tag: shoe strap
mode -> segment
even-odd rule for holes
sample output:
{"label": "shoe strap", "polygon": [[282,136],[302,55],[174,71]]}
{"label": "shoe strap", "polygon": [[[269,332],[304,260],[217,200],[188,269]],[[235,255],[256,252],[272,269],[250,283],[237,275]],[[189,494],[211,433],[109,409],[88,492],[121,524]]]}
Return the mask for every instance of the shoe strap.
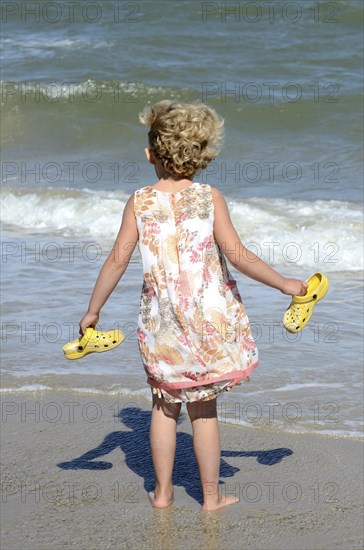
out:
{"label": "shoe strap", "polygon": [[316,273],[308,279],[305,281],[309,283],[311,278],[315,277],[319,277],[320,278],[320,282],[316,288],[311,292],[310,293],[303,296],[295,296],[297,295],[292,296],[292,301],[293,303],[302,304],[309,302],[314,302],[318,297],[321,292],[324,285],[327,280],[325,276],[321,273]]}
{"label": "shoe strap", "polygon": [[296,304],[302,304],[313,301],[317,300],[318,296],[318,292],[319,286],[318,289],[309,294],[307,294],[304,296],[292,296],[292,302]]}
{"label": "shoe strap", "polygon": [[79,345],[83,347],[85,347],[90,339],[94,330],[94,329],[90,327],[88,328],[87,328],[85,332],[81,338],[79,342]]}

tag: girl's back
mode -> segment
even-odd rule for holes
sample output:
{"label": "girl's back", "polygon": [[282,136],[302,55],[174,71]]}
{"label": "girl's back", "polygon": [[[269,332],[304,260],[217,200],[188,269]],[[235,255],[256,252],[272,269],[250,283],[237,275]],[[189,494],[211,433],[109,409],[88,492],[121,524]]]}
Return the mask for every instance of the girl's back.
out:
{"label": "girl's back", "polygon": [[139,247],[143,262],[143,281],[138,322],[138,339],[140,352],[149,383],[153,388],[158,388],[167,401],[182,401],[212,398],[223,389],[227,389],[245,379],[257,365],[257,350],[252,337],[248,319],[235,281],[228,270],[224,256],[214,238],[214,203],[210,184],[191,183],[182,190],[172,193],[147,185],[134,193],[134,209],[139,235]]}

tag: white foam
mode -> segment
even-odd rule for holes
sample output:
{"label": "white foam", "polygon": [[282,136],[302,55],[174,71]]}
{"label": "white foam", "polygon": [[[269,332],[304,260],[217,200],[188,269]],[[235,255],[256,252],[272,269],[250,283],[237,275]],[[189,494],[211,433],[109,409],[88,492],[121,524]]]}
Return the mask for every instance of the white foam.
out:
{"label": "white foam", "polygon": [[[302,434],[322,436],[337,438],[344,438],[358,440],[363,440],[362,426],[361,422],[349,422],[345,421],[345,426],[354,428],[352,430],[348,429],[312,429],[311,422],[308,422],[306,427],[304,419],[296,426],[292,426],[292,424],[287,428],[287,423],[283,422],[279,423],[272,423],[268,422],[256,423],[247,421],[241,418],[235,420],[229,417],[225,418],[225,415],[221,418],[218,412],[218,418],[221,422],[223,418],[224,423],[236,425],[257,430],[268,431],[278,433]],[[315,426],[323,426],[325,422],[316,422]]]}
{"label": "white foam", "polygon": [[[339,201],[297,201],[278,199],[248,199],[244,201],[228,201],[233,222],[243,243],[264,260],[273,265],[286,265],[303,266],[308,271],[359,271],[363,269],[362,251],[363,247],[363,220],[360,206],[354,203]],[[8,224],[40,233],[55,234],[69,237],[73,236],[114,239],[120,226],[123,210],[129,195],[119,192],[61,189],[48,188],[41,190],[24,190],[16,192],[11,189],[5,190],[1,193],[2,213],[2,221]]]}
{"label": "white foam", "polygon": [[25,384],[18,387],[6,387],[0,389],[0,393],[6,394],[7,393],[13,393],[20,394],[18,393],[41,392],[49,391],[58,392],[74,392],[78,394],[115,396],[132,397],[141,397],[151,402],[151,392],[149,387],[133,390],[125,386],[121,387],[115,384],[107,389],[102,389],[91,387],[52,387],[41,384]]}
{"label": "white foam", "polygon": [[[157,93],[165,93],[166,89],[159,87],[147,86],[139,82],[125,81],[99,81],[91,79],[72,82],[48,81],[41,82],[37,81],[11,82],[0,79],[0,90],[2,97],[7,98],[10,89],[16,92],[14,96],[22,97],[21,94],[37,94],[42,98],[46,100],[59,99],[57,100],[66,99],[65,100],[77,98],[79,96],[84,99],[91,96],[109,94],[114,98],[118,97],[116,93],[122,93],[154,95]],[[60,40],[59,44],[53,42],[51,46],[58,46],[63,47]],[[173,98],[174,92],[167,88],[167,91]],[[74,43],[69,41],[72,47],[77,46],[78,42]],[[47,51],[43,56],[49,57],[51,52]],[[94,48],[100,46],[92,46]]]}
{"label": "white foam", "polygon": [[30,48],[35,49],[39,48],[40,50],[46,46],[48,49],[57,48],[69,49],[78,48],[102,48],[107,46],[114,45],[106,41],[98,41],[96,44],[94,41],[79,38],[75,39],[66,38],[57,40],[50,41],[48,35],[42,36],[33,34],[28,36],[28,37],[23,34],[20,40],[13,38],[8,38],[3,40],[3,43],[7,45],[7,46],[16,47],[20,49],[27,50]]}
{"label": "white foam", "polygon": [[301,428],[294,429],[290,428],[290,429],[285,428],[283,431],[286,433],[298,434],[302,434],[322,436],[330,437],[338,439],[344,438],[347,439],[352,439],[362,441],[364,441],[364,437],[362,432],[358,431],[342,430],[324,430],[314,431],[309,428],[299,427]]}
{"label": "white foam", "polygon": [[142,397],[150,400],[150,395],[151,393],[149,388],[138,389],[136,390],[131,390],[130,388],[124,387],[116,389],[108,389],[106,390],[94,388],[85,388],[71,387],[70,390],[81,394],[86,394],[111,395],[115,396],[116,395],[127,396]]}
{"label": "white foam", "polygon": [[2,222],[28,229],[38,230],[42,233],[47,232],[48,234],[53,231],[64,236],[78,236],[113,237],[119,228],[124,207],[126,202],[117,197],[116,193],[103,193],[97,194],[87,190],[83,191],[48,190],[41,192],[31,192],[20,195],[12,192],[1,193]]}
{"label": "white foam", "polygon": [[40,384],[28,384],[30,385],[25,385],[15,388],[2,388],[0,389],[0,393],[22,393],[38,391],[51,391],[54,389],[50,387]]}
{"label": "white foam", "polygon": [[279,391],[291,391],[304,389],[309,388],[314,388],[322,386],[322,387],[329,388],[327,387],[334,388],[339,388],[343,389],[343,385],[338,383],[322,383],[316,382],[316,383],[288,384],[284,386],[276,388],[271,389],[270,391],[278,392]]}
{"label": "white foam", "polygon": [[363,216],[360,206],[354,203],[333,200],[299,201],[276,199],[249,199],[243,203],[231,201],[229,205],[232,219],[243,242],[265,261],[274,265],[285,265],[290,264],[320,271],[359,271],[363,269],[362,251],[363,247]]}

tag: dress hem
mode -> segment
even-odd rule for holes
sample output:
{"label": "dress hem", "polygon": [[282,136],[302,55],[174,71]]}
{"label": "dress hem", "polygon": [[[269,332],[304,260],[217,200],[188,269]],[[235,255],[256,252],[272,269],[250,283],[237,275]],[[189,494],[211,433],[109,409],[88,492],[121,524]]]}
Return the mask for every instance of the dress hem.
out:
{"label": "dress hem", "polygon": [[222,375],[218,377],[207,379],[199,381],[181,382],[169,383],[163,382],[159,382],[151,378],[147,378],[147,382],[150,386],[167,390],[187,388],[193,388],[193,387],[211,384],[229,379],[234,379],[230,385],[231,386],[235,385],[237,381],[241,380],[246,377],[250,375],[253,370],[259,365],[259,361],[257,361],[248,368],[243,371],[235,371]]}

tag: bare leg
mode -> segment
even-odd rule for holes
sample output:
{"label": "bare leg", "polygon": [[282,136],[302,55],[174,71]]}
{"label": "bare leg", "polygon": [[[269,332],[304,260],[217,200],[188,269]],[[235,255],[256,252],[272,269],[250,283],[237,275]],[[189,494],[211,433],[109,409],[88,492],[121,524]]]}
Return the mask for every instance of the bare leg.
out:
{"label": "bare leg", "polygon": [[150,432],[150,441],[153,463],[156,479],[156,486],[155,491],[150,492],[149,496],[153,506],[157,508],[163,508],[169,506],[173,501],[173,486],[172,482],[173,470],[176,446],[176,436],[177,422],[181,408],[182,403],[168,403],[162,398],[153,393],[153,405]]}
{"label": "bare leg", "polygon": [[227,495],[222,498],[218,490],[219,473],[220,463],[220,438],[216,407],[216,398],[208,401],[198,401],[187,404],[187,409],[192,425],[194,450],[198,465],[203,493],[203,510],[215,510],[224,506],[239,502],[238,498],[232,495]]}

